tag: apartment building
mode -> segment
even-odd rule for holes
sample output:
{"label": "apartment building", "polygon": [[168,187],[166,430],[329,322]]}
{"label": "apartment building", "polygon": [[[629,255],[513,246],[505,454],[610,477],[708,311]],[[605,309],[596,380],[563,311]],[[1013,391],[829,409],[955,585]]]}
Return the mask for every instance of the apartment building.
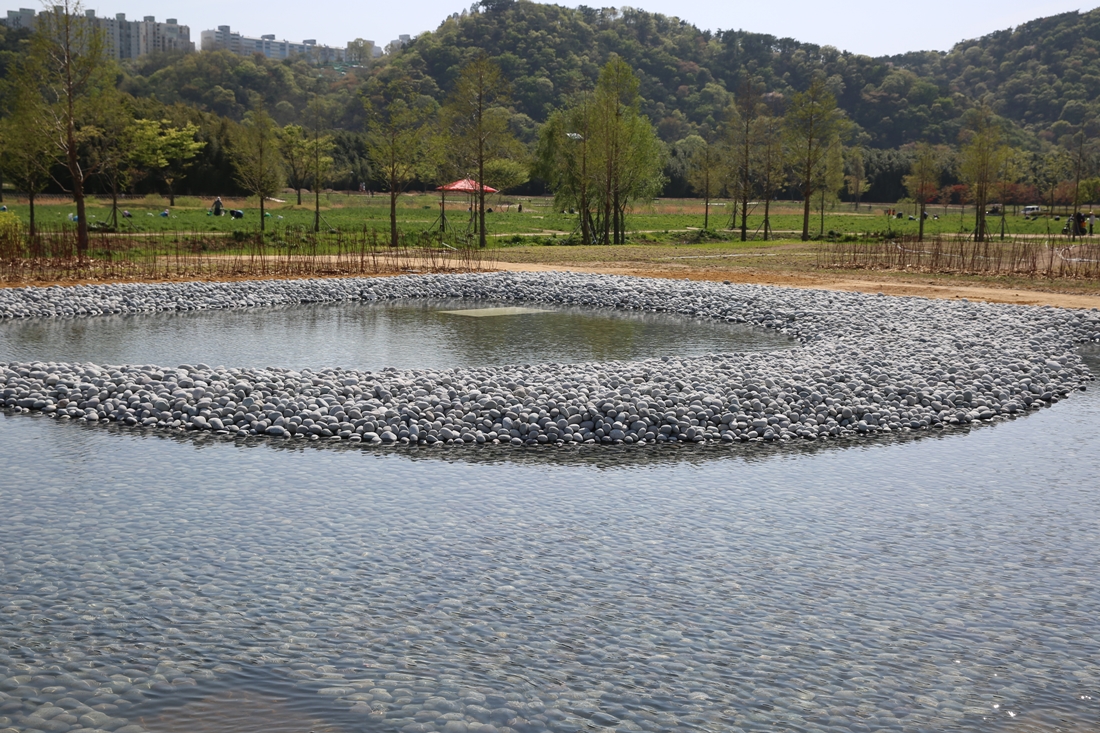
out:
{"label": "apartment building", "polygon": [[[85,18],[102,31],[109,56],[117,60],[132,59],[155,53],[190,52],[195,50],[195,45],[190,39],[190,30],[188,26],[179,24],[176,19],[168,19],[164,22],[158,22],[154,16],[146,16],[140,21],[128,21],[125,14],[117,14],[112,18],[98,18],[93,10],[85,10]],[[32,9],[21,8],[17,11],[8,11],[4,23],[10,28],[34,28],[38,14]]]}
{"label": "apartment building", "polygon": [[232,31],[230,26],[223,25],[214,30],[202,31],[200,35],[201,41],[201,49],[205,51],[223,50],[240,55],[249,56],[258,53],[270,59],[281,60],[293,57],[299,57],[316,64],[345,63],[347,59],[347,49],[317,44],[316,39],[308,39],[298,43],[285,40],[276,40],[275,35],[271,34],[255,37],[244,36],[240,33]]}

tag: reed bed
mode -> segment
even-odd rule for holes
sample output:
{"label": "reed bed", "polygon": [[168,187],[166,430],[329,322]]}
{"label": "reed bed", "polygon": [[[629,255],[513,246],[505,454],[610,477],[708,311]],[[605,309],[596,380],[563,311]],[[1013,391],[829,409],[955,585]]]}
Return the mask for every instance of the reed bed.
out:
{"label": "reed bed", "polygon": [[817,267],[828,269],[856,269],[975,275],[1000,275],[1030,278],[1100,280],[1100,243],[1090,239],[1073,241],[1067,239],[1018,237],[981,242],[965,237],[932,236],[920,241],[910,235],[878,241],[862,240],[823,243],[818,251]]}
{"label": "reed bed", "polygon": [[402,234],[396,248],[374,230],[322,233],[279,229],[262,236],[257,232],[243,235],[221,235],[208,233],[142,234],[90,233],[89,249],[83,258],[78,254],[76,229],[66,226],[40,230],[33,238],[21,233],[0,234],[0,281],[11,283],[45,283],[87,281],[131,281],[321,277],[394,274],[416,272],[475,272],[492,269],[491,257],[484,249],[447,247],[424,233]]}

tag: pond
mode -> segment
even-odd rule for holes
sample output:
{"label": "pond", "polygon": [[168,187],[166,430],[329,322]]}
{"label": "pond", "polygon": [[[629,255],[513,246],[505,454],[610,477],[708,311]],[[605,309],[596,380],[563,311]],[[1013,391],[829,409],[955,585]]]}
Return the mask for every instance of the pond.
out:
{"label": "pond", "polygon": [[441,369],[463,366],[635,359],[657,356],[693,356],[719,352],[774,350],[793,346],[793,341],[772,331],[674,315],[540,305],[517,312],[483,301],[425,299],[374,303],[347,303],[73,319],[36,319],[0,322],[0,361],[91,361],[102,364],[157,364],[171,366],[182,363],[252,367],[385,369]]}
{"label": "pond", "polygon": [[[1094,566],[1100,551],[1100,509],[1094,493],[1100,466],[1100,397],[1091,389],[1026,417],[968,431],[811,445],[545,449],[365,450],[344,446],[223,439],[62,422],[39,415],[0,415],[0,730],[371,732],[790,730],[817,731],[1093,731],[1100,712],[1100,592]],[[626,358],[660,347],[675,353],[784,346],[757,333],[665,316],[636,318],[573,311],[481,318],[438,313],[474,306],[450,302],[397,306],[337,306],[2,324],[0,358],[262,364],[273,341],[279,365],[452,366],[496,358],[542,360]],[[552,330],[568,318],[594,320],[588,335],[569,327],[567,347]],[[637,334],[629,348],[607,346],[598,331]],[[1085,356],[1099,374],[1100,357],[1094,349]]]}

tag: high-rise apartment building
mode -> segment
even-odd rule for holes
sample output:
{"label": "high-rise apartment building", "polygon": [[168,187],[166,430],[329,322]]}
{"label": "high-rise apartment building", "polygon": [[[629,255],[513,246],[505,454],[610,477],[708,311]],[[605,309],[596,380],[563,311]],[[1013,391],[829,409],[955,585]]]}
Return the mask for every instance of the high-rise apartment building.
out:
{"label": "high-rise apartment building", "polygon": [[[112,18],[98,18],[93,10],[85,10],[86,19],[102,31],[109,56],[117,60],[138,58],[152,53],[189,52],[196,50],[190,39],[190,30],[188,26],[179,24],[176,19],[167,19],[166,23],[157,22],[154,16],[145,16],[141,21],[129,21],[124,14],[118,14]],[[17,11],[7,11],[6,26],[13,28],[34,28],[37,16],[34,10],[22,8]]]}

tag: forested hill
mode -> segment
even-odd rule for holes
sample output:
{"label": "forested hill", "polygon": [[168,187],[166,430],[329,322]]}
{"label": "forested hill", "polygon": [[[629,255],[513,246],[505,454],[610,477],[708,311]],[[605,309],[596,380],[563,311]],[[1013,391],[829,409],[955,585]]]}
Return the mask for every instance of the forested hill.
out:
{"label": "forested hill", "polygon": [[836,49],[742,31],[703,31],[681,20],[629,8],[600,10],[497,0],[484,11],[447,19],[435,32],[422,35],[389,63],[426,76],[446,90],[461,63],[482,48],[499,61],[513,81],[517,109],[538,121],[568,93],[593,83],[598,69],[613,52],[625,58],[640,74],[646,111],[668,142],[683,137],[695,126],[710,124],[745,77],[762,79],[769,91],[783,93],[804,89],[814,72],[823,69],[842,107],[868,135],[871,146],[889,149],[916,140],[955,143],[962,113],[977,100],[991,94],[996,110],[1034,135],[1058,135],[1057,123],[1076,125],[1100,113],[1100,10],[1066,13],[961,43],[948,52],[921,52],[877,59]]}
{"label": "forested hill", "polygon": [[483,50],[500,63],[512,83],[517,123],[532,128],[573,91],[590,87],[611,53],[624,57],[641,77],[644,108],[665,141],[673,142],[714,123],[741,82],[749,77],[763,81],[769,91],[782,94],[804,89],[813,74],[823,70],[844,111],[860,126],[870,147],[893,148],[918,140],[955,143],[964,111],[986,96],[1002,116],[1018,124],[1018,143],[1035,145],[1037,138],[1054,139],[1096,118],[1100,108],[1100,9],[1056,15],[956,45],[948,52],[929,51],[877,58],[747,31],[705,31],[678,19],[635,9],[569,8],[520,0],[484,0],[481,11],[452,15],[433,32],[423,34],[396,55],[373,62],[369,69],[318,70],[300,61],[274,62],[236,57],[223,53],[202,53],[173,58],[147,58],[128,69],[124,88],[136,96],[189,105],[237,119],[251,106],[262,103],[283,123],[292,122],[312,94],[330,96],[344,111],[340,126],[353,130],[363,124],[358,90],[368,76],[408,76],[426,93],[441,99],[447,94],[461,65]]}

